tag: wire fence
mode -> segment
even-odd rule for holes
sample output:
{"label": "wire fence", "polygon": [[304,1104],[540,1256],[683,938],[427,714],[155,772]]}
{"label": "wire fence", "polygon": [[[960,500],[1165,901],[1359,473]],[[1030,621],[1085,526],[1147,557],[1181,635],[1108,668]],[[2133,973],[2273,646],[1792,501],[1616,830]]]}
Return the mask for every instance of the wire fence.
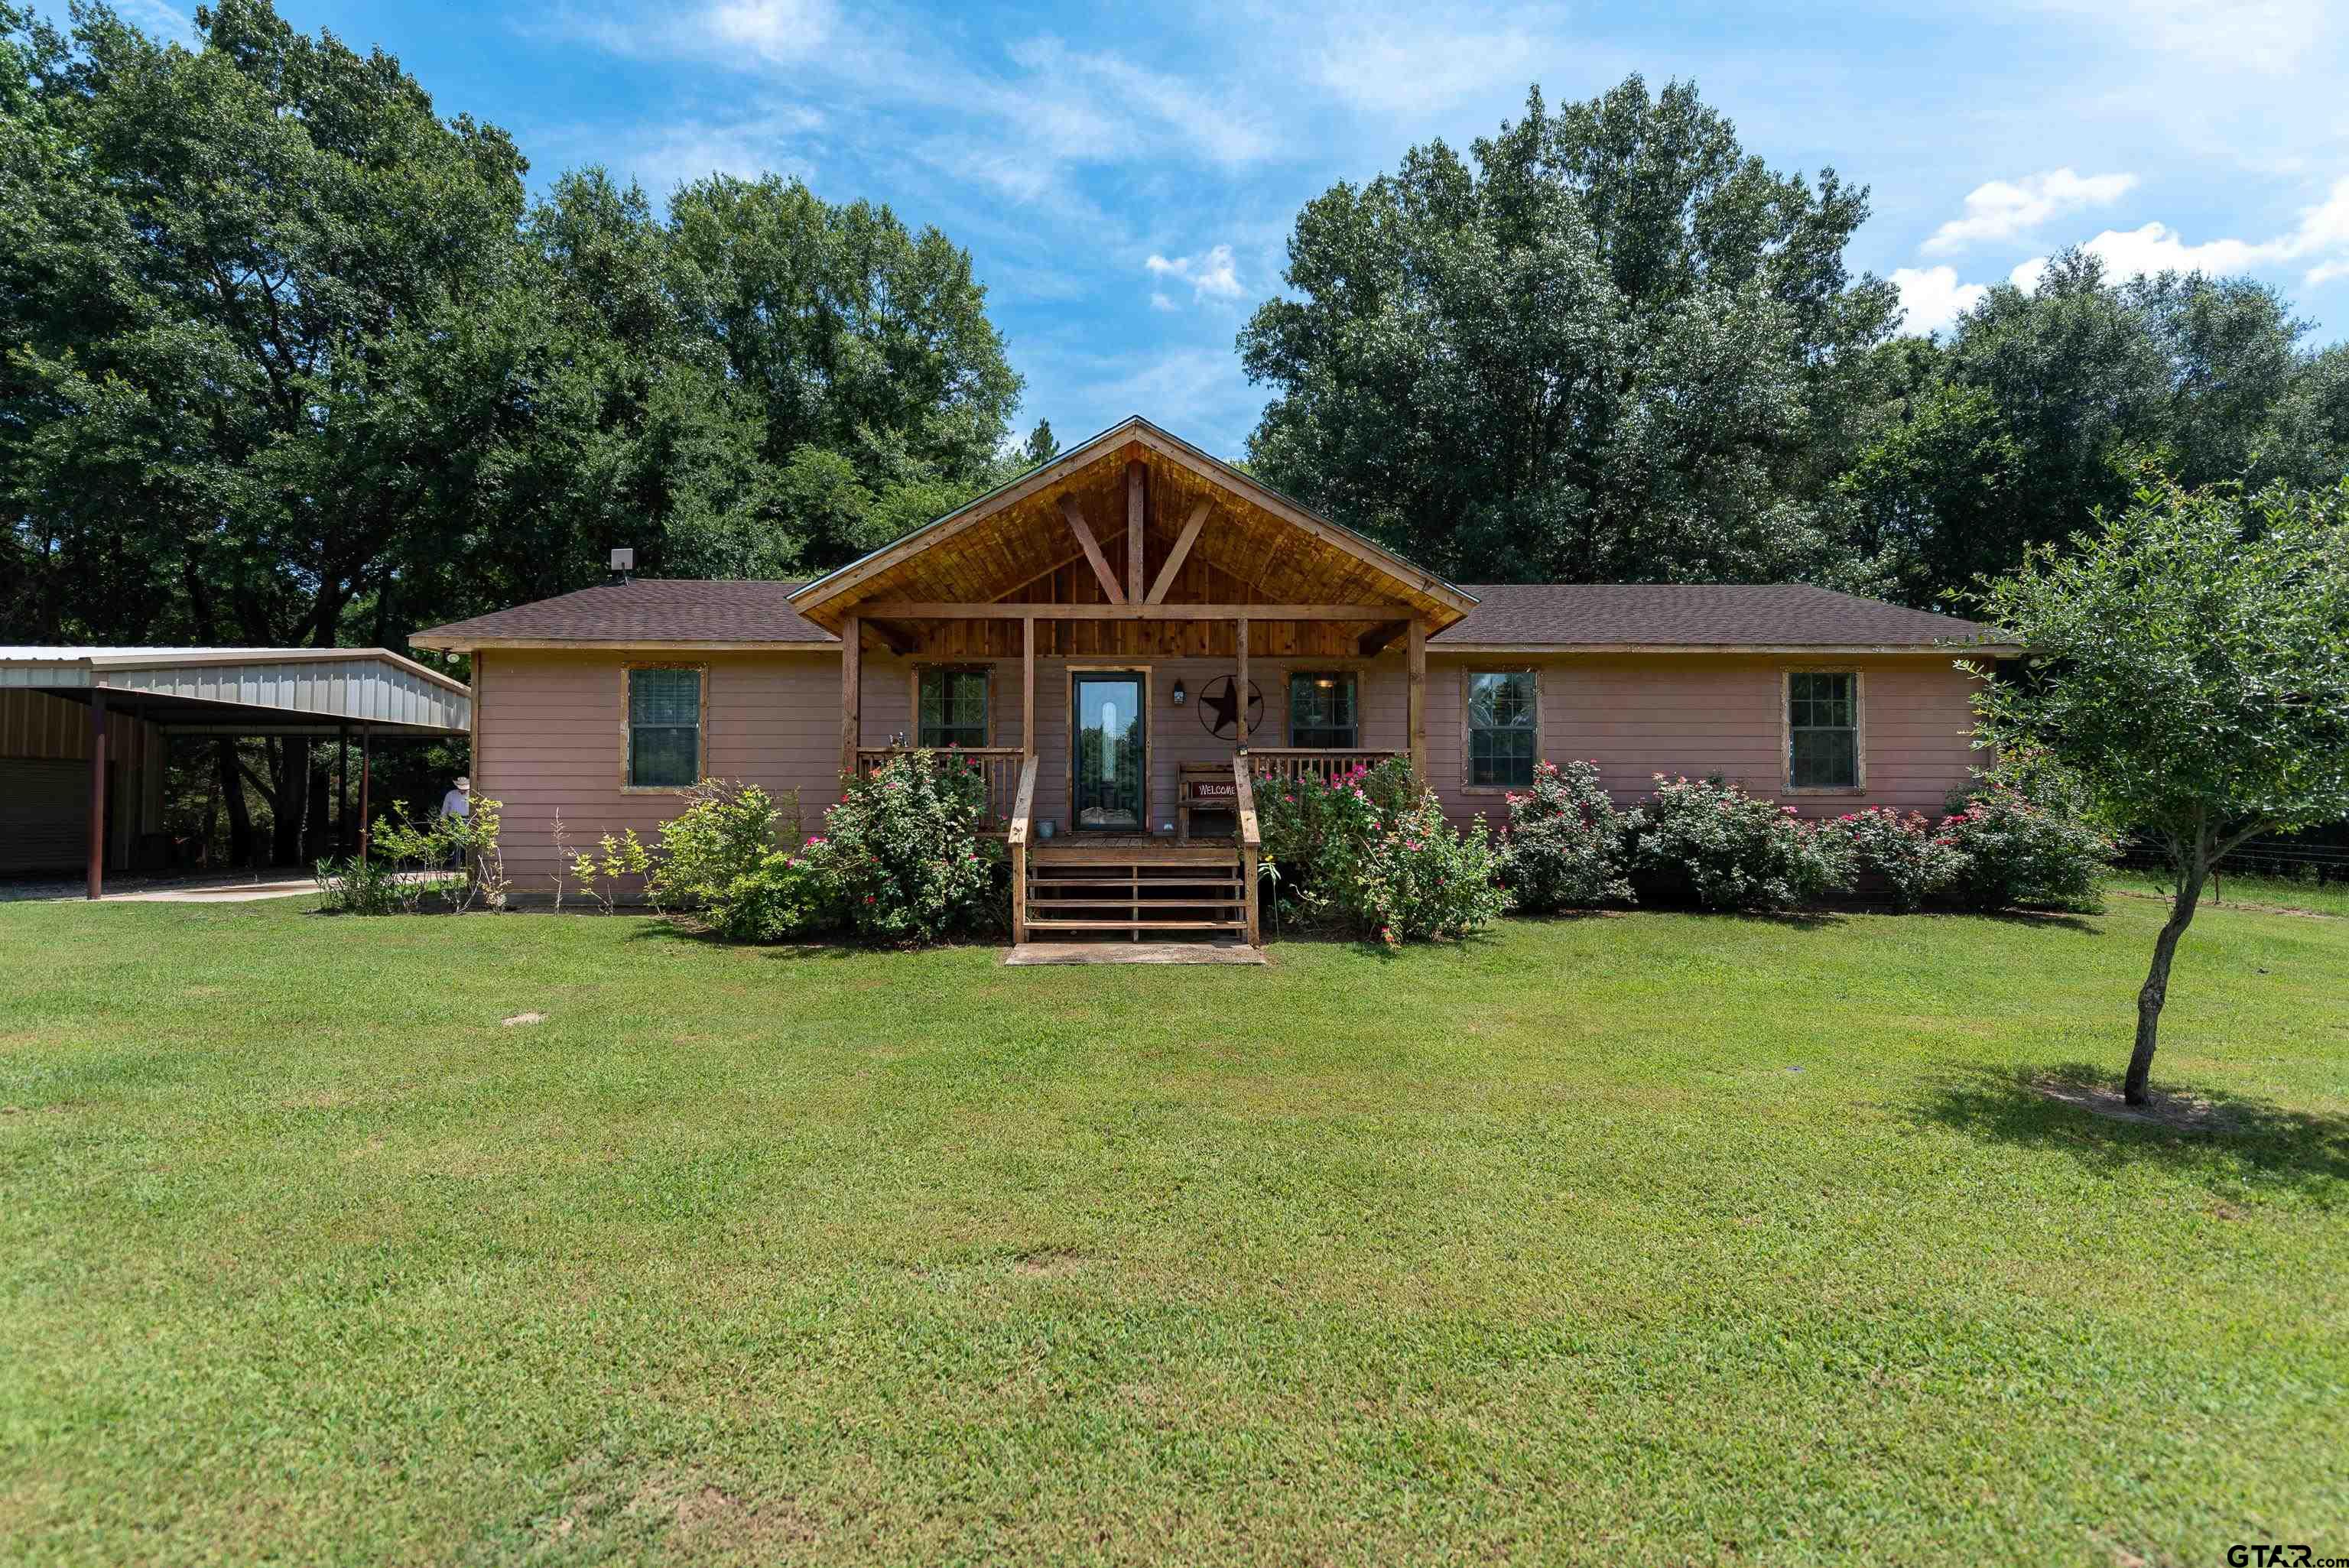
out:
{"label": "wire fence", "polygon": [[[2269,877],[2317,883],[2334,882],[2349,883],[2349,823],[2340,823],[2295,834],[2250,839],[2222,858],[2216,869],[2222,874]],[[2121,862],[2127,870],[2166,870],[2168,861],[2160,848],[2151,841],[2137,841],[2125,847]]]}

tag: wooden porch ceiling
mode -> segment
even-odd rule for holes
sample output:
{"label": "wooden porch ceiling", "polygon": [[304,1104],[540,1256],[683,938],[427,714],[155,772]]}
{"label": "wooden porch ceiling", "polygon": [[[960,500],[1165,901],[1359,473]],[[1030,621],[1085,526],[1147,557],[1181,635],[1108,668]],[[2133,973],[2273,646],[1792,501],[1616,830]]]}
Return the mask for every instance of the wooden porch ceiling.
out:
{"label": "wooden porch ceiling", "polygon": [[[1382,606],[1424,620],[1431,633],[1458,621],[1474,603],[1465,594],[1381,549],[1304,511],[1235,470],[1135,418],[1096,438],[1003,490],[801,591],[793,602],[805,617],[836,633],[865,603],[1099,603],[1114,616],[1118,599],[1138,608],[1147,603]],[[1133,561],[1129,518],[1138,498],[1143,527],[1143,559]]]}

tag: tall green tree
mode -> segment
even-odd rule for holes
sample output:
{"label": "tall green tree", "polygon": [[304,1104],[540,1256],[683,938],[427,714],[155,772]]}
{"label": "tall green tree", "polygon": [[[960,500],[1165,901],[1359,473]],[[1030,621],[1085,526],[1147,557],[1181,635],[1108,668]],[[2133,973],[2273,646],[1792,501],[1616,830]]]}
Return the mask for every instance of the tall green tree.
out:
{"label": "tall green tree", "polygon": [[2250,279],[2174,273],[2115,282],[2094,255],[2073,251],[2055,257],[2031,291],[2002,284],[1957,323],[1946,343],[1905,340],[1877,353],[1883,402],[1837,489],[1848,509],[1844,530],[1886,591],[1921,605],[2018,564],[2028,546],[2064,541],[2095,515],[2127,506],[2140,466],[2151,460],[2187,487],[2282,479],[2305,488],[2328,488],[2349,471],[2349,396],[2339,351],[2311,356],[2298,346],[2307,328],[2275,289]]}
{"label": "tall green tree", "polygon": [[2132,505],[2064,550],[2036,546],[2016,572],[1992,583],[1982,601],[1986,617],[2029,650],[2020,676],[1986,682],[1980,703],[1983,738],[2006,749],[2049,754],[2082,783],[2106,820],[2159,844],[2170,867],[2175,899],[2138,996],[2137,1031],[2124,1088],[2129,1104],[2145,1103],[2174,956],[2216,861],[2251,835],[2322,824],[2349,816],[2349,486],[2313,495],[2273,486],[2248,499],[2233,485],[2190,491],[2166,481],[2141,490]]}
{"label": "tall green tree", "polygon": [[1892,330],[1895,291],[1846,269],[1843,250],[1868,211],[1864,190],[1774,171],[1743,150],[1730,124],[1682,83],[1652,94],[1637,76],[1606,95],[1550,112],[1537,89],[1523,119],[1473,144],[1468,160],[1440,141],[1410,150],[1397,171],[1360,186],[1341,182],[1308,204],[1296,222],[1285,277],[1292,294],[1260,305],[1238,338],[1247,374],[1277,392],[1248,445],[1254,470],[1324,511],[1458,578],[1543,581],[1740,579],[1834,573],[1841,552],[1822,522],[1822,504],[1856,438],[1867,350]]}

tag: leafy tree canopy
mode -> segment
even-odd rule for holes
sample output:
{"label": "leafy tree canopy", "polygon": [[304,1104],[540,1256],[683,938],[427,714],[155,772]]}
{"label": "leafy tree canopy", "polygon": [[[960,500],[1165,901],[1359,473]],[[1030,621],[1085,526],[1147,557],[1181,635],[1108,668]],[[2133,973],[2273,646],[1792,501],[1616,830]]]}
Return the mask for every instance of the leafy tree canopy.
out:
{"label": "leafy tree canopy", "polygon": [[1747,580],[1833,573],[1836,555],[1818,507],[1860,403],[1858,373],[1898,315],[1889,285],[1847,272],[1842,251],[1867,211],[1865,191],[1774,171],[1741,149],[1732,126],[1684,84],[1652,93],[1637,76],[1599,98],[1549,111],[1535,90],[1523,119],[1474,143],[1467,161],[1441,141],[1411,150],[1395,174],[1331,188],[1301,212],[1288,246],[1288,296],[1259,306],[1238,340],[1247,374],[1278,392],[1248,445],[1255,470],[1318,508],[1462,581]]}

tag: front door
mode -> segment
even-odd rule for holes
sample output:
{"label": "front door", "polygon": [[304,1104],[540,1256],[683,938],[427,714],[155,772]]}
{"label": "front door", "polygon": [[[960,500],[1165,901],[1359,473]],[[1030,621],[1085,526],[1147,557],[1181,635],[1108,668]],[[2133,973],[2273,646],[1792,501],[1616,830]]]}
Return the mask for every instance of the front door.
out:
{"label": "front door", "polygon": [[1080,830],[1141,831],[1146,824],[1144,682],[1138,673],[1077,673],[1072,676],[1073,711],[1071,732],[1075,738],[1073,826]]}

